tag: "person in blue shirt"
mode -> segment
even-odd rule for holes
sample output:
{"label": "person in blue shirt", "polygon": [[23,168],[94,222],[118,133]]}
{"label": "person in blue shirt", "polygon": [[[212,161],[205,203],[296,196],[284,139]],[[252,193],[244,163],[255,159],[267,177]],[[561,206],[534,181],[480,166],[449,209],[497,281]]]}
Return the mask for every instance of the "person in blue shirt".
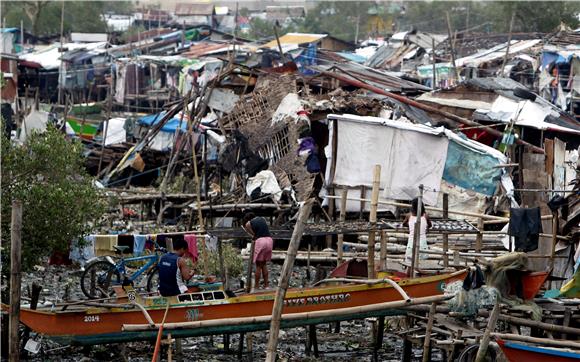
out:
{"label": "person in blue shirt", "polygon": [[173,244],[174,252],[163,255],[160,259],[158,264],[159,272],[159,293],[165,297],[175,296],[187,292],[186,281],[190,280],[194,274],[194,270],[189,267],[183,255],[187,252],[188,246],[186,241],[177,239]]}

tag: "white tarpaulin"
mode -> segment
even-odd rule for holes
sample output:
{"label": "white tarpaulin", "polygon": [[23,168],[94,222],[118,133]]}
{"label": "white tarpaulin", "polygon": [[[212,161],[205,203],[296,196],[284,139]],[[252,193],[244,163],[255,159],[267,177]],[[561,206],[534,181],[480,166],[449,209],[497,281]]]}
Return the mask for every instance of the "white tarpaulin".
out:
{"label": "white tarpaulin", "polygon": [[166,151],[172,149],[175,133],[169,132],[159,132],[153,139],[149,146],[151,149],[159,151]]}
{"label": "white tarpaulin", "polygon": [[437,201],[437,194],[439,190],[444,169],[449,141],[442,129],[435,129],[426,126],[409,124],[373,117],[329,115],[329,120],[337,123],[337,134],[331,137],[337,137],[336,164],[332,184],[356,187],[364,185],[371,188],[373,167],[377,164],[381,165],[381,189],[384,197],[392,199],[410,200],[418,195],[418,188],[421,183],[425,186],[424,200],[425,204],[434,205]]}
{"label": "white tarpaulin", "polygon": [[126,142],[126,131],[124,126],[126,119],[124,118],[113,118],[108,121],[105,121],[104,128],[106,131],[105,146],[109,145],[122,143]]}
{"label": "white tarpaulin", "polygon": [[280,201],[282,191],[273,172],[268,170],[265,170],[260,172],[253,177],[248,178],[248,181],[246,187],[246,192],[248,196],[251,196],[253,191],[257,188],[260,187],[262,194],[271,194],[275,201]]}
{"label": "white tarpaulin", "polygon": [[41,132],[45,131],[47,126],[49,113],[44,111],[32,110],[25,118],[21,128],[20,133],[18,138],[20,142],[25,142],[28,136],[29,136],[34,132]]}

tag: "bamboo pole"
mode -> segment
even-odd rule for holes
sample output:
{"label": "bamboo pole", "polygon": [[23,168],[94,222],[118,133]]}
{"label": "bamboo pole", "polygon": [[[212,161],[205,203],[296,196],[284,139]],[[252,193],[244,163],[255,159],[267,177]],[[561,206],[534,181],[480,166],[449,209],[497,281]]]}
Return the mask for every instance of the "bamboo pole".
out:
{"label": "bamboo pole", "polygon": [[415,277],[416,273],[416,270],[419,266],[419,254],[420,254],[418,249],[420,244],[420,238],[421,220],[423,211],[422,206],[423,186],[422,183],[419,187],[419,193],[417,205],[417,211],[415,224],[414,228],[412,256],[410,274],[411,277]]}
{"label": "bamboo pole", "polygon": [[433,73],[432,80],[432,89],[435,90],[436,88],[436,78],[437,80],[436,73],[436,66],[435,47],[435,40],[432,36],[431,40],[432,46],[432,69]]}
{"label": "bamboo pole", "polygon": [[[446,268],[449,264],[449,260],[447,252],[448,252],[449,248],[449,240],[448,235],[446,232],[442,235],[443,247],[443,253],[444,251],[443,260],[443,266]],[[449,199],[449,194],[444,192],[443,197],[443,219],[448,219],[449,217],[449,209],[448,205]]]}
{"label": "bamboo pole", "polygon": [[479,218],[478,221],[477,228],[478,226],[478,231],[476,239],[475,250],[477,253],[481,252],[483,239],[484,226],[483,222],[483,218]]}
{"label": "bamboo pole", "polygon": [[9,328],[9,360],[12,362],[19,362],[19,344],[20,340],[19,331],[20,302],[21,296],[21,246],[22,224],[22,203],[19,199],[12,202],[11,228],[10,273],[10,305]]}
{"label": "bamboo pole", "polygon": [[498,318],[500,314],[500,304],[498,299],[495,304],[493,309],[489,317],[487,326],[481,341],[476,357],[475,362],[484,362],[485,358],[492,333],[496,326]]}
{"label": "bamboo pole", "polygon": [[[556,246],[558,242],[557,236],[558,228],[558,212],[557,210],[552,212],[552,230],[551,251],[549,263],[550,268],[549,266],[550,273],[553,272],[555,262]],[[549,282],[549,286],[548,286],[551,290],[552,283],[551,279]]]}
{"label": "bamboo pole", "polygon": [[[449,214],[472,217],[477,218],[483,218],[489,220],[495,220],[499,222],[509,222],[509,217],[503,217],[478,213],[466,212],[462,211],[458,211],[448,210]],[[378,204],[396,206],[400,207],[409,208],[411,205],[407,203],[404,203],[379,199]],[[443,209],[434,207],[426,206],[424,210],[431,211],[443,212]],[[370,202],[370,199],[365,199],[353,197],[348,197],[347,200],[356,201],[365,201]],[[327,195],[326,198],[338,198],[340,197]]]}
{"label": "bamboo pole", "polygon": [[503,62],[502,63],[501,70],[499,76],[503,77],[504,70],[506,65],[508,61],[509,52],[511,43],[513,27],[515,18],[515,9],[512,11],[508,37],[506,50],[504,56]]}
{"label": "bamboo pole", "polygon": [[[426,304],[430,304],[434,302],[439,303],[452,298],[452,295],[438,295],[434,296],[414,298],[409,301],[401,300],[354,307],[340,308],[318,311],[309,312],[291,313],[281,315],[280,319],[284,321],[309,320],[319,318],[342,316],[347,316],[390,309],[394,309],[416,305]],[[223,326],[235,326],[251,324],[266,323],[271,322],[273,318],[272,314],[254,317],[232,318],[217,319],[201,321],[168,323],[164,325],[164,330],[205,328]],[[123,324],[123,331],[144,331],[157,329],[160,325],[150,326],[147,324]]]}
{"label": "bamboo pole", "polygon": [[[346,212],[347,196],[348,190],[346,187],[341,190],[341,201],[340,206],[341,204],[340,214],[339,218],[340,222],[344,222],[346,217]],[[337,244],[337,265],[341,264],[343,260],[343,247],[344,235],[339,233]]]}
{"label": "bamboo pole", "polygon": [[436,313],[436,303],[432,303],[429,311],[428,320],[426,328],[425,337],[423,345],[423,356],[422,362],[426,362],[430,361],[430,346],[431,332],[433,328],[434,317]]}
{"label": "bamboo pole", "polygon": [[273,362],[276,360],[276,354],[280,324],[282,314],[283,302],[288,288],[289,282],[300,241],[302,237],[306,223],[311,213],[312,206],[314,199],[309,199],[301,206],[296,224],[294,228],[293,234],[288,247],[287,256],[284,263],[278,287],[273,304],[272,315],[267,350],[266,361]]}
{"label": "bamboo pole", "polygon": [[373,279],[376,277],[375,266],[375,242],[376,232],[375,228],[377,220],[378,199],[379,195],[380,187],[380,179],[381,165],[375,165],[373,171],[373,178],[370,210],[369,219],[371,230],[369,233],[368,247],[368,278]]}
{"label": "bamboo pole", "polygon": [[446,12],[447,27],[448,33],[448,38],[450,47],[450,51],[452,60],[452,64],[454,73],[454,76],[458,82],[460,79],[459,73],[456,66],[455,52],[452,37],[451,24],[450,19],[449,12]]}
{"label": "bamboo pole", "polygon": [[380,244],[380,261],[379,265],[381,270],[386,270],[387,268],[387,234],[385,231],[381,231]]}
{"label": "bamboo pole", "polygon": [[252,289],[252,277],[253,261],[253,257],[255,250],[255,241],[252,237],[250,248],[250,252],[248,260],[247,282],[246,289],[246,293],[250,293]]}

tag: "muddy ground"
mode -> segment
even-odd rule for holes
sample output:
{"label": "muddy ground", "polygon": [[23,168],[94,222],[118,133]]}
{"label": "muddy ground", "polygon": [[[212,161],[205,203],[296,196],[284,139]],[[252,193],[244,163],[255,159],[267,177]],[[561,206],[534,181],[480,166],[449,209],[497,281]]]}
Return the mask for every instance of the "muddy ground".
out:
{"label": "muddy ground", "polygon": [[[308,355],[306,351],[307,327],[287,329],[281,332],[278,349],[281,361],[307,361],[311,360],[334,361],[373,361],[373,341],[371,335],[372,321],[366,320],[342,321],[339,333],[335,333],[334,326],[319,325],[317,330],[319,357]],[[36,355],[31,356],[34,361],[150,361],[153,353],[153,343],[147,342],[80,347],[62,346],[42,338],[42,351]],[[23,296],[28,296],[27,286],[35,282],[43,286],[40,302],[84,299],[79,284],[81,272],[79,267],[69,266],[45,266],[23,276]],[[230,352],[226,354],[223,336],[186,338],[182,340],[182,361],[238,361],[237,352],[239,342],[239,335],[231,335],[230,340]],[[383,348],[379,350],[377,357],[378,361],[401,361],[403,341],[394,334],[393,328],[397,328],[401,320],[396,317],[387,318]],[[245,342],[243,361],[264,360],[267,341],[267,331],[252,333],[252,351],[248,352],[246,340]],[[291,286],[300,287],[308,285],[306,266],[295,266],[291,280]],[[281,265],[270,265],[271,271],[271,285],[277,285]],[[420,360],[422,350],[414,349],[415,359]],[[234,280],[232,285],[234,289],[239,286],[240,280]],[[311,275],[315,279],[316,268],[310,267]],[[434,350],[434,360],[438,360],[442,357]],[[162,357],[167,360],[167,353],[164,349]],[[37,340],[41,337],[35,336]]]}

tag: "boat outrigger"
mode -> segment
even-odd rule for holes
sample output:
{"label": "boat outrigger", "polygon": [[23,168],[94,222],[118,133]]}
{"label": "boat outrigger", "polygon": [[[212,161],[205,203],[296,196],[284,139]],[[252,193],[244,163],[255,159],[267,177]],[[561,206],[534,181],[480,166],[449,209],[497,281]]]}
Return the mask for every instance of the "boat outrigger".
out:
{"label": "boat outrigger", "polygon": [[[214,334],[243,332],[268,328],[275,295],[274,290],[236,296],[233,292],[221,290],[212,283],[198,291],[167,298],[158,296],[146,297],[138,295],[131,289],[127,289],[127,301],[114,304],[73,305],[56,306],[34,310],[26,308],[21,309],[20,321],[36,332],[60,343],[86,345],[155,339],[159,324],[168,308],[166,324],[181,327],[171,332],[174,337],[185,337]],[[389,279],[375,280],[365,280],[360,283],[343,283],[338,285],[330,279],[322,286],[288,290],[284,302],[282,327],[287,327],[325,322],[395,314],[392,308],[426,301],[442,295],[446,284],[465,278],[467,269],[453,273],[395,281]],[[237,323],[242,319],[249,320],[249,323]],[[360,308],[371,306],[375,308]]]}

